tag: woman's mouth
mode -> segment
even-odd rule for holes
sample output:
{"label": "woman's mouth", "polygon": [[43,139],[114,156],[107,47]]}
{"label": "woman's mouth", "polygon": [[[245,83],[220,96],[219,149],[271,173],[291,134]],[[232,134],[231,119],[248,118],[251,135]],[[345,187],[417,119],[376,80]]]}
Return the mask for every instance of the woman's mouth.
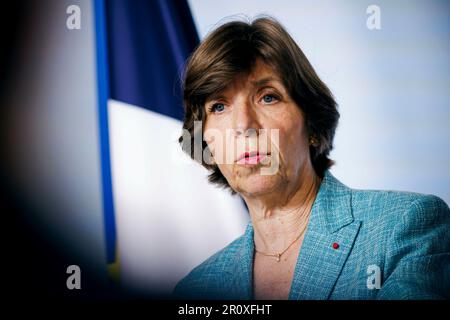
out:
{"label": "woman's mouth", "polygon": [[254,152],[246,152],[240,155],[237,160],[236,163],[242,165],[255,165],[265,161],[263,160],[269,155],[271,154],[267,153],[261,153],[257,151],[252,151]]}

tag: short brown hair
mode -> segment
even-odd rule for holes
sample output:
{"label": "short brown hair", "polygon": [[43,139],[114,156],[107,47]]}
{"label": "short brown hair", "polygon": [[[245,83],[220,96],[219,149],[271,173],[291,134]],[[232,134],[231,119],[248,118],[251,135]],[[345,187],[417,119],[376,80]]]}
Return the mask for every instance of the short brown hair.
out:
{"label": "short brown hair", "polygon": [[[183,98],[185,113],[183,128],[190,133],[191,141],[183,141],[183,135],[178,139],[182,147],[194,160],[194,150],[190,146],[194,146],[194,121],[205,121],[205,104],[209,97],[223,90],[239,76],[251,73],[255,60],[260,59],[276,71],[291,97],[302,111],[305,117],[305,123],[309,136],[314,136],[317,142],[314,146],[310,146],[311,161],[315,171],[322,178],[325,171],[335,163],[327,157],[333,147],[333,140],[339,117],[336,103],[332,94],[326,85],[321,81],[306,57],[298,46],[281,24],[271,17],[260,17],[252,22],[234,21],[223,24],[206,37],[189,58],[185,70],[183,80]],[[201,164],[211,171],[209,181],[220,186],[229,188],[233,191],[217,166],[205,163],[202,157]],[[208,148],[206,142],[202,140],[202,149]]]}

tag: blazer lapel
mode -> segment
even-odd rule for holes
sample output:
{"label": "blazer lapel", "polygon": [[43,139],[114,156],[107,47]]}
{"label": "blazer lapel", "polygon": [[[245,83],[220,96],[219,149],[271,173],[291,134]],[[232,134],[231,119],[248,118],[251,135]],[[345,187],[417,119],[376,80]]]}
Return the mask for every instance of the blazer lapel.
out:
{"label": "blazer lapel", "polygon": [[355,239],[360,227],[360,222],[354,220],[351,210],[351,190],[334,178],[327,170],[312,208],[307,230],[299,254],[289,295],[289,299],[301,300],[306,299],[313,299],[317,300],[328,299],[341,272],[344,264],[352,248]]}

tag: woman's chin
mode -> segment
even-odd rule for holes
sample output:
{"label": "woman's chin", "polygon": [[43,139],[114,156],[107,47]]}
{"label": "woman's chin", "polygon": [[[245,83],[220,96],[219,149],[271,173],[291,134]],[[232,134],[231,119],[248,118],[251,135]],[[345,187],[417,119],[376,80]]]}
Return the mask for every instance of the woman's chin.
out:
{"label": "woman's chin", "polygon": [[276,190],[280,183],[278,175],[267,176],[261,175],[251,175],[239,181],[235,189],[238,192],[244,195],[253,196],[261,195],[273,192],[275,190]]}

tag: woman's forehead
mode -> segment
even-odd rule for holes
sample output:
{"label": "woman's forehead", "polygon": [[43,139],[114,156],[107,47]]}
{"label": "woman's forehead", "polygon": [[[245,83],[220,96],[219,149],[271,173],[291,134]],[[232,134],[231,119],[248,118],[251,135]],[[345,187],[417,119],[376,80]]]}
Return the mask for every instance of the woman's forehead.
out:
{"label": "woman's forehead", "polygon": [[281,80],[277,73],[275,69],[260,59],[258,59],[255,63],[251,71],[243,80],[248,82],[250,85],[258,87],[259,86],[265,85],[271,82],[281,82]]}
{"label": "woman's forehead", "polygon": [[258,88],[270,85],[280,86],[284,89],[283,83],[275,70],[271,67],[264,63],[260,63],[254,67],[250,73],[244,74],[240,74],[236,76],[234,80],[220,92],[219,91],[218,95],[223,95],[242,87]]}

